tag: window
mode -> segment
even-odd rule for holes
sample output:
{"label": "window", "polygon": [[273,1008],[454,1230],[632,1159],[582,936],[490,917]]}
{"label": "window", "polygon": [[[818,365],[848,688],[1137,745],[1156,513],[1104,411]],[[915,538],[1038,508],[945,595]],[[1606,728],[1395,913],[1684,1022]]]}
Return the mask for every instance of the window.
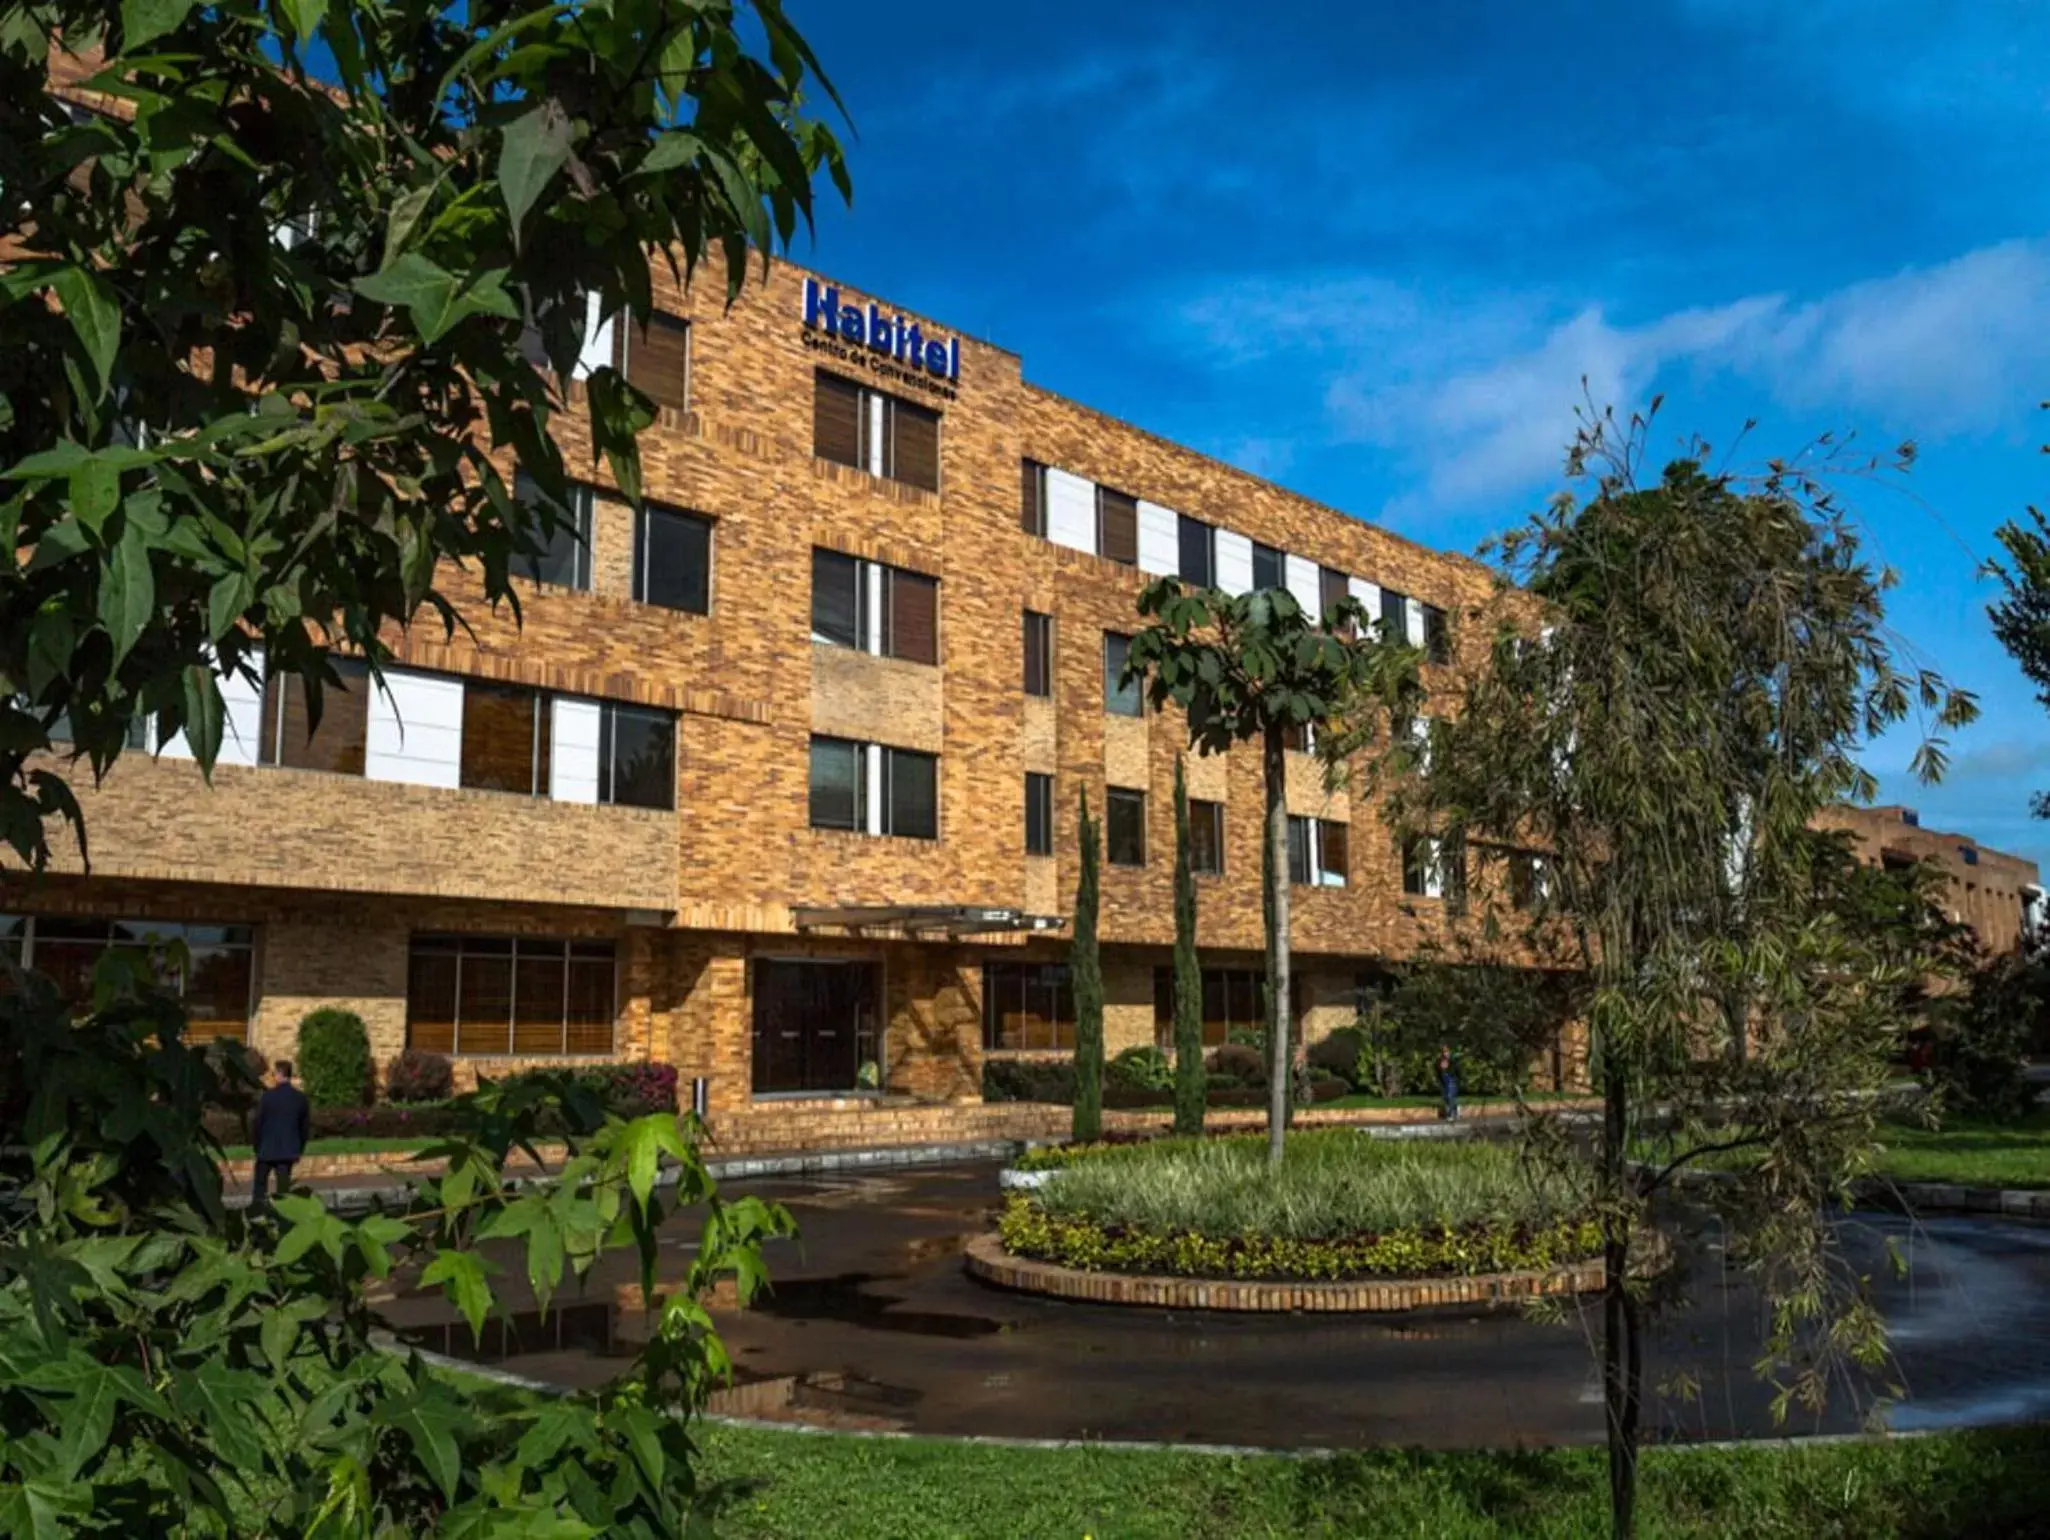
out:
{"label": "window", "polygon": [[1257,590],[1285,587],[1285,553],[1274,547],[1256,542],[1253,545],[1253,586]]}
{"label": "window", "polygon": [[549,729],[551,715],[544,696],[537,691],[470,680],[464,684],[459,785],[466,788],[546,796],[550,785],[549,760]]}
{"label": "window", "polygon": [[689,325],[683,319],[658,312],[651,314],[646,329],[635,331],[622,315],[617,325],[619,357],[617,365],[630,383],[650,397],[659,407],[682,411],[688,409]]}
{"label": "window", "polygon": [[602,803],[666,810],[674,808],[676,783],[674,718],[657,710],[601,702],[597,800]]}
{"label": "window", "polygon": [[365,772],[370,684],[366,667],[356,659],[336,658],[329,660],[340,680],[321,687],[318,725],[314,725],[311,692],[305,681],[296,675],[276,675],[266,681],[262,703],[263,727],[258,763],[360,776]]}
{"label": "window", "polygon": [[636,517],[632,596],[638,601],[689,613],[709,613],[711,542],[711,521],[696,515],[649,502]]}
{"label": "window", "polygon": [[984,965],[983,1044],[987,1052],[1072,1050],[1076,1014],[1070,972],[1065,964],[1030,964],[1005,962]]}
{"label": "window", "polygon": [[813,560],[812,640],[926,664],[937,664],[937,579],[816,547]]}
{"label": "window", "polygon": [[1043,538],[1047,537],[1047,468],[1044,464],[1025,458],[1021,463],[1021,527],[1025,533]]}
{"label": "window", "polygon": [[1126,681],[1125,672],[1129,658],[1131,637],[1116,633],[1104,633],[1104,677],[1105,709],[1107,713],[1135,718],[1143,714],[1143,694],[1141,685],[1137,677]]}
{"label": "window", "polygon": [[1212,525],[1178,514],[1178,569],[1180,578],[1188,585],[1207,588],[1215,586],[1216,577],[1215,544],[1216,530]]}
{"label": "window", "polygon": [[1289,724],[1283,728],[1283,742],[1286,750],[1307,754],[1317,753],[1317,736],[1315,723]]}
{"label": "window", "polygon": [[1298,885],[1334,887],[1345,887],[1347,877],[1348,827],[1342,823],[1291,815],[1288,821],[1288,838],[1290,881]]}
{"label": "window", "polygon": [[1970,866],[1976,866],[1979,862],[1978,850],[1971,846],[1958,846],[1958,855],[1963,864]]}
{"label": "window", "polygon": [[1125,565],[1136,565],[1138,558],[1137,500],[1130,495],[1099,485],[1097,489],[1098,554]]}
{"label": "window", "polygon": [[1427,660],[1434,664],[1449,664],[1451,660],[1451,642],[1448,617],[1442,609],[1427,604],[1422,606],[1424,644]]}
{"label": "window", "polygon": [[1025,832],[1026,854],[1034,856],[1051,856],[1053,852],[1053,811],[1054,777],[1048,774],[1027,772],[1025,778]]}
{"label": "window", "polygon": [[1194,873],[1215,875],[1222,874],[1224,867],[1224,804],[1191,798],[1188,804],[1190,865]]}
{"label": "window", "polygon": [[939,415],[934,411],[820,370],[816,376],[815,417],[815,453],[817,457],[933,491],[939,488]]}
{"label": "window", "polygon": [[[1258,970],[1205,968],[1201,974],[1202,1008],[1202,1043],[1206,1048],[1223,1045],[1232,1039],[1232,1033],[1264,1032],[1265,975]],[[1164,1049],[1173,1048],[1173,969],[1164,966],[1155,968],[1154,996],[1157,1045]]]}
{"label": "window", "polygon": [[407,995],[407,1046],[445,1054],[536,1057],[609,1054],[612,1050],[616,997],[615,946],[609,941],[415,934],[410,944]]}
{"label": "window", "polygon": [[536,536],[546,541],[539,553],[515,557],[514,571],[537,582],[587,592],[591,585],[591,545],[594,490],[586,484],[570,483],[568,505],[553,504],[533,479],[522,472],[515,476],[514,496],[522,506],[554,513],[553,528],[544,537],[537,528]]}
{"label": "window", "polygon": [[1407,633],[1405,613],[1408,601],[1407,596],[1384,586],[1381,591],[1381,613],[1380,617],[1386,641],[1399,643],[1405,641]]}
{"label": "window", "polygon": [[930,839],[937,839],[937,756],[915,751],[814,735],[810,749],[810,825],[816,828]]}
{"label": "window", "polygon": [[1053,621],[1051,616],[1027,610],[1023,617],[1023,686],[1026,696],[1049,698],[1052,694],[1052,669]]}
{"label": "window", "polygon": [[1328,567],[1319,567],[1319,578],[1321,612],[1324,617],[1329,617],[1343,600],[1349,597],[1350,591],[1348,574]]}
{"label": "window", "polygon": [[254,929],[245,925],[57,916],[0,914],[0,954],[51,979],[64,1003],[78,1007],[90,1003],[93,967],[110,948],[156,949],[183,945],[183,959],[169,951],[156,953],[157,983],[182,999],[187,1011],[187,1041],[246,1035],[252,994]]}
{"label": "window", "polygon": [[1108,788],[1106,794],[1105,840],[1107,858],[1112,865],[1143,866],[1145,862],[1145,795],[1142,791],[1122,788]]}
{"label": "window", "polygon": [[1527,851],[1513,851],[1509,858],[1509,890],[1512,907],[1519,911],[1527,911],[1540,906],[1549,900],[1551,892],[1551,874],[1546,858],[1542,855]]}
{"label": "window", "polygon": [[1461,834],[1449,834],[1442,837],[1413,837],[1405,842],[1403,849],[1404,892],[1411,896],[1443,899],[1452,913],[1463,909],[1466,897],[1465,840]]}

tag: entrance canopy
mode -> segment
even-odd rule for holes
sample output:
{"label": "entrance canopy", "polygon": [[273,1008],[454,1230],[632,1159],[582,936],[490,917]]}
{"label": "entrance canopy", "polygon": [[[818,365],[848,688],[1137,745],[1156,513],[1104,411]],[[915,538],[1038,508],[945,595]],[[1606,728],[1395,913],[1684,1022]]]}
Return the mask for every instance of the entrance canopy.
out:
{"label": "entrance canopy", "polygon": [[1066,923],[1060,916],[1030,915],[1016,909],[960,905],[802,906],[793,911],[794,922],[799,931],[828,927],[854,930],[887,929],[958,937],[1005,932],[1037,933],[1058,930]]}

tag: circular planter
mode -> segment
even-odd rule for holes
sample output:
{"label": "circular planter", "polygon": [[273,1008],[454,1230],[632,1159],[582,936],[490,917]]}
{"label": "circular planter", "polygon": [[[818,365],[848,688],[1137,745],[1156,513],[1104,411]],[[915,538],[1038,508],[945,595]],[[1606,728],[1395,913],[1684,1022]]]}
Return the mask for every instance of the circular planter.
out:
{"label": "circular planter", "polygon": [[1562,1268],[1522,1272],[1415,1279],[1368,1279],[1337,1282],[1282,1282],[1193,1278],[1086,1271],[1009,1254],[994,1231],[973,1239],[964,1250],[965,1264],[971,1275],[1007,1288],[1053,1297],[1101,1304],[1264,1313],[1348,1313],[1403,1312],[1449,1307],[1490,1307],[1517,1303],[1534,1297],[1592,1292],[1603,1285],[1603,1265],[1595,1259]]}

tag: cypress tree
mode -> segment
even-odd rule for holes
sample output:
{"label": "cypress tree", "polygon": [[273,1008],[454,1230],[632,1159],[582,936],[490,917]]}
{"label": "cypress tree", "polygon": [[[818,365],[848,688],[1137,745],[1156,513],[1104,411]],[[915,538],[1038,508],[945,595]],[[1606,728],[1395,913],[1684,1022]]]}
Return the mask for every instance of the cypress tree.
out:
{"label": "cypress tree", "polygon": [[1075,926],[1070,955],[1070,969],[1076,1009],[1075,1050],[1076,1086],[1071,1135],[1076,1142],[1098,1139],[1101,1129],[1101,1104],[1104,1058],[1104,997],[1098,938],[1099,898],[1099,829],[1089,812],[1085,788],[1081,795],[1080,840],[1080,870],[1075,909]]}
{"label": "cypress tree", "polygon": [[1197,1135],[1203,1130],[1206,1082],[1202,1043],[1201,975],[1196,943],[1197,897],[1191,858],[1188,804],[1183,761],[1177,756],[1174,793],[1176,857],[1175,864],[1175,937],[1173,979],[1173,1019],[1176,1060],[1175,1095],[1175,1129],[1178,1134]]}

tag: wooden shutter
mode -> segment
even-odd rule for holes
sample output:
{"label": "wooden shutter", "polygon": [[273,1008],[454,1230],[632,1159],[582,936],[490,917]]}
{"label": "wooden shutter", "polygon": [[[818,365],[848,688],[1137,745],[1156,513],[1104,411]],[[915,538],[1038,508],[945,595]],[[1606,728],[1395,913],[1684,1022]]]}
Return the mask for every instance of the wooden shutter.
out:
{"label": "wooden shutter", "polygon": [[894,479],[933,492],[939,491],[939,452],[940,418],[938,413],[927,408],[891,398],[887,404],[892,420],[893,464],[888,468]]}
{"label": "wooden shutter", "polygon": [[820,370],[816,377],[815,415],[814,420],[815,456],[849,466],[861,466],[861,389],[852,382]]}
{"label": "wooden shutter", "polygon": [[1106,487],[1098,487],[1099,554],[1126,565],[1136,565],[1138,558],[1138,512],[1136,498]]}
{"label": "wooden shutter", "polygon": [[630,383],[651,397],[660,406],[682,411],[687,408],[688,358],[688,324],[679,319],[656,312],[645,330],[635,331],[623,325],[620,329],[622,351],[625,355],[624,370]]}
{"label": "wooden shutter", "polygon": [[888,569],[886,599],[888,623],[887,650],[891,656],[919,663],[934,664],[938,662],[937,637],[937,581],[929,577],[892,568]]}

